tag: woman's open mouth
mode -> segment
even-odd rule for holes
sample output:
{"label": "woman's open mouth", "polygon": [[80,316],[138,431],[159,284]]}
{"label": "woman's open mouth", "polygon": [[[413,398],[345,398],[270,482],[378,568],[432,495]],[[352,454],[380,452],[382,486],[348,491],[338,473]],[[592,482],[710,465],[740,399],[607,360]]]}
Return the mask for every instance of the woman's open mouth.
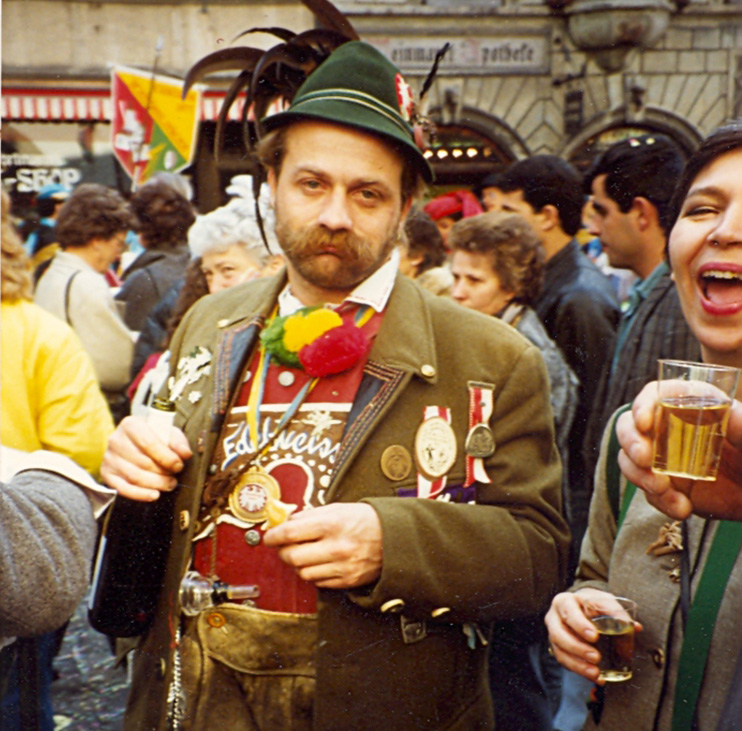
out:
{"label": "woman's open mouth", "polygon": [[700,268],[698,280],[702,296],[702,305],[709,314],[720,315],[726,315],[735,314],[742,309],[742,268],[736,266],[708,264]]}

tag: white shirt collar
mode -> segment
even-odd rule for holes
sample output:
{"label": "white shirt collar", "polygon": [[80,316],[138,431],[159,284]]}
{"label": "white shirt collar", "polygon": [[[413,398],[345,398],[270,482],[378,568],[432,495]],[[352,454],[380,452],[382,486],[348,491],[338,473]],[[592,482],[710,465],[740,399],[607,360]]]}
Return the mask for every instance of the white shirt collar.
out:
{"label": "white shirt collar", "polygon": [[[395,247],[387,261],[377,270],[359,285],[345,298],[344,302],[371,306],[377,312],[382,312],[385,308],[394,285],[400,259],[397,247]],[[279,311],[279,316],[288,316],[305,307],[303,303],[291,293],[288,282],[278,297]],[[333,308],[338,305],[325,305]]]}

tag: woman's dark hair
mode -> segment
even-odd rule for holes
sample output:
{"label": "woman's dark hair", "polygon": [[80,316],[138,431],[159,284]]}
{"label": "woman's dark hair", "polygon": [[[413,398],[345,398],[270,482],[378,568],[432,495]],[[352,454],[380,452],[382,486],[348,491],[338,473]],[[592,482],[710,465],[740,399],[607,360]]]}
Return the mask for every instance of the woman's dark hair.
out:
{"label": "woman's dark hair", "polygon": [[541,292],[544,277],[545,255],[538,236],[523,216],[511,212],[493,211],[461,220],[452,227],[449,234],[449,245],[456,250],[490,255],[492,267],[504,289],[514,293],[513,300],[523,304],[532,304]]}
{"label": "woman's dark hair", "polygon": [[422,260],[415,271],[417,276],[432,268],[442,266],[446,259],[446,251],[442,237],[438,228],[428,214],[423,209],[416,209],[409,214],[404,225],[404,229],[409,253],[422,255]]}
{"label": "woman's dark hair", "polygon": [[208,285],[201,267],[203,258],[197,257],[190,261],[185,271],[184,280],[166,327],[166,340],[163,344],[163,349],[167,347],[174,333],[184,316],[193,304],[201,298],[209,293]]}
{"label": "woman's dark hair", "polygon": [[670,229],[675,224],[682,208],[683,203],[694,180],[704,168],[717,158],[731,151],[742,147],[742,118],[738,118],[732,122],[719,128],[703,141],[700,146],[689,158],[677,182],[670,207]]}
{"label": "woman's dark hair", "polygon": [[130,201],[139,222],[138,230],[146,247],[153,249],[164,249],[173,248],[186,242],[188,230],[195,220],[195,214],[189,201],[178,191],[164,180],[154,180],[145,184],[135,192]]}
{"label": "woman's dark hair", "polygon": [[61,207],[55,226],[56,241],[64,248],[85,246],[97,238],[108,240],[119,233],[136,227],[136,219],[132,212],[131,207],[119,193],[113,189],[99,184],[88,183],[79,185]]}

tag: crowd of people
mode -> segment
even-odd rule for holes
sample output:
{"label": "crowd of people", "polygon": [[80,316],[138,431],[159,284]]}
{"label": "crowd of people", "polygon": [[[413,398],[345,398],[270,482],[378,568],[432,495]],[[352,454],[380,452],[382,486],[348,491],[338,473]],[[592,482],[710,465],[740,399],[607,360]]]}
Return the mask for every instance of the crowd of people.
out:
{"label": "crowd of people", "polygon": [[[170,495],[169,540],[156,606],[142,636],[116,643],[132,670],[126,729],[355,730],[487,729],[561,731],[580,729],[734,729],[742,726],[742,560],[742,404],[734,401],[718,479],[711,483],[657,475],[651,469],[659,358],[742,366],[742,121],[713,133],[690,157],[660,133],[632,137],[601,152],[584,175],[556,155],[536,155],[495,171],[471,187],[426,194],[434,175],[421,148],[399,71],[372,46],[349,39],[300,79],[287,108],[264,119],[256,153],[267,177],[256,202],[251,176],[234,177],[222,208],[197,213],[187,183],[175,175],[154,176],[128,197],[97,183],[41,192],[44,225],[23,243],[3,193],[1,372],[3,591],[0,601],[2,728],[53,728],[49,692],[55,648],[88,583],[98,524],[114,497],[145,505]],[[605,684],[588,607],[612,608],[616,596],[632,597],[639,605],[633,678]],[[181,611],[185,573],[212,588],[202,611]],[[173,408],[174,424],[163,437],[148,419],[155,398]],[[595,262],[595,241],[606,264],[633,276],[629,292]],[[233,600],[232,587],[253,587],[251,600]],[[134,236],[140,255],[124,256]]]}

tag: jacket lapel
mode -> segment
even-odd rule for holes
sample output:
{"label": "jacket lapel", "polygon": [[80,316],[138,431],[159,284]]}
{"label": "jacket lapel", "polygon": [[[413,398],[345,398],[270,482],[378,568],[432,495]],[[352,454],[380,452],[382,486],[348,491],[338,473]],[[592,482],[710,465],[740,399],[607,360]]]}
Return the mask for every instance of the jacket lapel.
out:
{"label": "jacket lapel", "polygon": [[[431,317],[421,290],[407,278],[398,274],[382,323],[371,351],[366,369],[351,410],[327,494],[328,501],[336,500],[340,492],[340,482],[356,455],[379,423],[394,404],[412,378],[416,376],[433,385],[437,379],[437,357]],[[423,376],[423,366],[433,375]]]}
{"label": "jacket lapel", "polygon": [[212,413],[211,432],[219,431],[229,405],[230,395],[234,397],[238,390],[239,380],[256,345],[264,323],[274,305],[277,296],[285,284],[285,275],[256,283],[250,297],[245,299],[233,316],[216,324],[222,329],[217,346]]}

